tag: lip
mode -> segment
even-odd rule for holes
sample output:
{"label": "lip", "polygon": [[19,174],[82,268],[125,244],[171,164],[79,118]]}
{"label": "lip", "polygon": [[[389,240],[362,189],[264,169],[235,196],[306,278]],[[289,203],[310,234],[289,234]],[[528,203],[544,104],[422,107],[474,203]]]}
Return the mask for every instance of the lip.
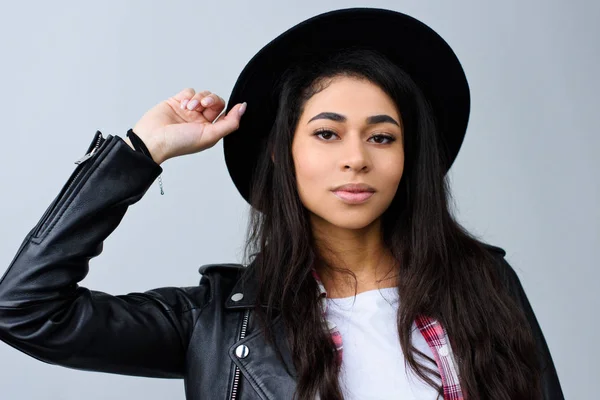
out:
{"label": "lip", "polygon": [[374,188],[366,184],[362,183],[353,183],[351,184],[347,184],[338,186],[333,189],[334,193],[335,191],[356,192],[375,192]]}
{"label": "lip", "polygon": [[360,204],[365,202],[375,193],[372,191],[354,191],[336,190],[333,191],[334,195],[346,203],[351,204]]}

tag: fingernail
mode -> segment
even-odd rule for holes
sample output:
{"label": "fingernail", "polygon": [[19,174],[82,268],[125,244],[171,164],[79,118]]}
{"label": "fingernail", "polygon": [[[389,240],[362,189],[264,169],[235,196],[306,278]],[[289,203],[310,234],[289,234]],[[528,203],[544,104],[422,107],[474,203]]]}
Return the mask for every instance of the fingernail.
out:
{"label": "fingernail", "polygon": [[197,107],[199,103],[197,99],[194,99],[187,104],[187,108],[188,110],[192,110],[196,108]]}
{"label": "fingernail", "polygon": [[181,109],[185,109],[186,106],[189,101],[189,99],[184,99],[181,103]]}
{"label": "fingernail", "polygon": [[238,111],[240,118],[243,115],[246,110],[247,104],[245,101],[241,106]]}
{"label": "fingernail", "polygon": [[208,106],[214,103],[214,99],[211,97],[204,97],[201,102],[203,106]]}

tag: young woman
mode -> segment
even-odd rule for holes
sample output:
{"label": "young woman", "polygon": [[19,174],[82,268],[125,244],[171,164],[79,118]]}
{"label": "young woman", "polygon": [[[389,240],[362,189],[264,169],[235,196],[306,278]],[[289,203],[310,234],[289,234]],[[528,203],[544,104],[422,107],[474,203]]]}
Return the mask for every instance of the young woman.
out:
{"label": "young woman", "polygon": [[[149,110],[124,138],[98,133],[63,189],[24,241],[0,283],[0,339],[42,361],[73,368],[152,377],[185,378],[187,399],[461,399],[564,399],[543,334],[515,272],[504,259],[504,250],[477,240],[455,221],[449,208],[446,175],[463,141],[469,113],[469,90],[463,71],[450,47],[431,29],[404,14],[378,9],[348,9],[322,14],[293,27],[263,48],[246,66],[234,88],[225,114],[225,100],[212,92],[186,89]],[[162,170],[161,164],[169,158],[200,152],[215,145],[223,137],[228,171],[242,195],[252,206],[245,264],[204,265],[200,285],[113,296],[77,285],[87,274],[89,260],[101,253],[104,239],[117,227],[128,207],[139,200]]]}

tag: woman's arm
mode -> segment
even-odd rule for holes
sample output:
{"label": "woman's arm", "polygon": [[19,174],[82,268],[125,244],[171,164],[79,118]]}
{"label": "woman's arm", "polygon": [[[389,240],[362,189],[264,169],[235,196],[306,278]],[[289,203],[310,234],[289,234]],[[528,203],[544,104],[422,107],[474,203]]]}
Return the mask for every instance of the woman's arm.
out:
{"label": "woman's arm", "polygon": [[115,296],[81,287],[77,284],[87,275],[89,260],[102,252],[103,242],[119,224],[129,206],[139,200],[163,169],[144,154],[135,151],[118,136],[108,136],[105,140],[98,132],[84,157],[42,218],[24,239],[15,257],[0,282],[0,339],[17,349],[42,361],[73,368],[134,375],[171,378],[182,376],[186,350],[193,326],[209,297],[207,284],[204,279],[200,286],[188,288],[163,288],[143,293]]}

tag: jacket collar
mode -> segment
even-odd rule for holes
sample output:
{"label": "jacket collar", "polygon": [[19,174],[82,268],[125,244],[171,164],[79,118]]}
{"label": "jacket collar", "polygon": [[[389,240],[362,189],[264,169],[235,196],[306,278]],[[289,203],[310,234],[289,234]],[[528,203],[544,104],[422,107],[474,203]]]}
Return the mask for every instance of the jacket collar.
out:
{"label": "jacket collar", "polygon": [[[225,302],[225,309],[240,309],[253,308],[257,301],[258,289],[258,280],[256,270],[253,262],[246,267],[240,265],[236,265],[240,272],[238,275],[238,279],[228,296]],[[327,297],[327,293],[316,270],[313,267],[312,271],[312,275],[315,279],[319,288],[319,296],[322,300],[321,306],[326,306],[325,298]],[[263,303],[262,306],[267,307],[267,303]],[[278,304],[273,307],[279,309]]]}
{"label": "jacket collar", "polygon": [[[253,308],[257,301],[258,287],[258,282],[255,269],[252,263],[246,267],[241,269],[241,274],[238,275],[239,277],[233,288],[229,294],[225,302],[225,309],[242,309]],[[263,307],[266,307],[266,304],[262,303]]]}

